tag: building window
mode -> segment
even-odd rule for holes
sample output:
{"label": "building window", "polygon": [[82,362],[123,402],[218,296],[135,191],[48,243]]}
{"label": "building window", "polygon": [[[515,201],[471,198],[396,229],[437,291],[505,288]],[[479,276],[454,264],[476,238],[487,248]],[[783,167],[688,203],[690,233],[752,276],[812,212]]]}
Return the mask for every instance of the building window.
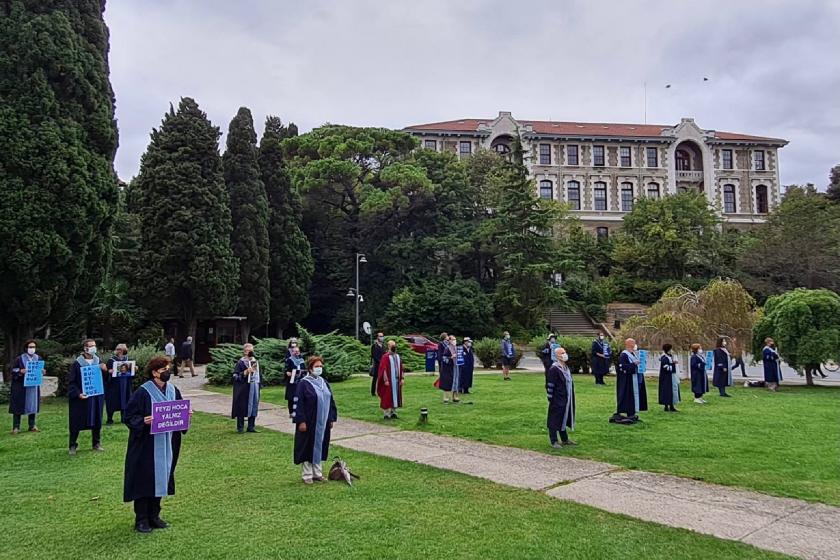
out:
{"label": "building window", "polygon": [[607,241],[609,237],[609,229],[606,227],[596,227],[596,236],[598,241]]}
{"label": "building window", "polygon": [[594,185],[594,210],[599,211],[607,211],[607,186],[605,182],[595,182]]}
{"label": "building window", "polygon": [[765,171],[765,152],[762,150],[756,150],[754,153],[754,169],[758,171]]}
{"label": "building window", "polygon": [[660,198],[660,188],[658,183],[652,182],[647,185],[647,197],[650,199],[656,200]]}
{"label": "building window", "polygon": [[627,182],[621,184],[621,210],[624,212],[629,212],[633,210],[634,198],[633,191],[633,187],[632,183],[625,183]]}
{"label": "building window", "polygon": [[460,141],[459,146],[459,153],[463,156],[471,154],[472,143],[469,141]]}
{"label": "building window", "polygon": [[684,150],[681,149],[676,151],[675,156],[675,165],[677,171],[690,171],[690,157],[688,153]]}
{"label": "building window", "polygon": [[539,159],[540,165],[551,165],[551,144],[539,144]]}
{"label": "building window", "polygon": [[647,147],[646,150],[647,168],[654,168],[658,167],[658,148],[654,147]]}
{"label": "building window", "polygon": [[723,149],[722,152],[722,165],[723,169],[728,170],[733,170],[733,151],[730,149]]}
{"label": "building window", "polygon": [[768,191],[767,186],[763,185],[759,185],[755,187],[756,203],[756,209],[757,213],[762,214],[768,213],[769,206],[768,201]]}
{"label": "building window", "polygon": [[569,181],[567,184],[567,197],[569,205],[571,210],[581,210],[581,200],[580,183],[576,181]]}
{"label": "building window", "polygon": [[493,148],[494,151],[500,155],[506,155],[510,153],[510,148],[507,144],[501,143],[497,143]]}
{"label": "building window", "polygon": [[631,147],[620,147],[620,167],[631,167]]}
{"label": "building window", "polygon": [[604,146],[593,146],[593,162],[594,166],[601,166],[601,167],[605,166]]}
{"label": "building window", "polygon": [[736,213],[736,201],[735,186],[731,184],[727,184],[723,186],[724,202],[724,213]]}
{"label": "building window", "polygon": [[435,140],[431,140],[427,139],[425,140],[424,141],[424,146],[426,149],[435,150],[437,149],[437,141]]}
{"label": "building window", "polygon": [[539,184],[539,194],[540,198],[544,199],[549,200],[553,199],[553,185],[552,181],[548,180],[541,180]]}
{"label": "building window", "polygon": [[567,165],[574,166],[579,166],[579,150],[577,145],[570,145],[566,147]]}

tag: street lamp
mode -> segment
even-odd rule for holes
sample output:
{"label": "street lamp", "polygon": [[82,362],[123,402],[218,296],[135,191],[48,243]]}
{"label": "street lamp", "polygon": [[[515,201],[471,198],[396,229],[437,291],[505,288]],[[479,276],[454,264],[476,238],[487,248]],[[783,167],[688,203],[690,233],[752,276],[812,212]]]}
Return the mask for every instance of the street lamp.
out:
{"label": "street lamp", "polygon": [[355,253],[355,289],[350,288],[347,295],[349,297],[355,297],[355,331],[354,335],[357,340],[359,339],[359,304],[364,301],[359,288],[359,265],[368,262],[364,254],[360,253]]}

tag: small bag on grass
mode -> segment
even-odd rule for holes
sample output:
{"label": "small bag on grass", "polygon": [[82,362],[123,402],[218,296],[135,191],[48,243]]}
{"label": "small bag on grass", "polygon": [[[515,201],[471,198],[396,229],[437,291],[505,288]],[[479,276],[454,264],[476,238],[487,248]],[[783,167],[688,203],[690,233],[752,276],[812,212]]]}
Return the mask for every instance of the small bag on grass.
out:
{"label": "small bag on grass", "polygon": [[337,457],[329,472],[328,476],[329,480],[335,480],[333,481],[344,480],[348,485],[352,486],[352,479],[354,478],[358,480],[359,476],[355,474],[350,470],[345,461],[344,461],[339,457]]}

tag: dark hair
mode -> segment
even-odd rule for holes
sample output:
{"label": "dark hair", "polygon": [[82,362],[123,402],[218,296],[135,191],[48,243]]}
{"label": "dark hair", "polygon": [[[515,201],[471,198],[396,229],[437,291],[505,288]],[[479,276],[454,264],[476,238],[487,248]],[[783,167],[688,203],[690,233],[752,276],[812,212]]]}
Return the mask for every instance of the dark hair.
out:
{"label": "dark hair", "polygon": [[670,352],[673,347],[672,344],[668,343],[665,343],[662,347],[663,352],[667,353]]}
{"label": "dark hair", "polygon": [[84,348],[86,346],[89,345],[87,344],[92,342],[92,343],[96,344],[96,343],[95,339],[89,338],[86,339],[82,341],[84,342],[82,344]]}
{"label": "dark hair", "polygon": [[28,347],[31,344],[36,344],[37,346],[36,340],[32,339],[29,339],[25,342],[24,347]]}
{"label": "dark hair", "polygon": [[721,347],[726,338],[722,337],[719,337],[717,340],[716,347]]}
{"label": "dark hair", "polygon": [[171,361],[169,357],[163,356],[154,356],[148,363],[146,369],[146,373],[150,379],[154,371],[167,367],[171,367]]}
{"label": "dark hair", "polygon": [[310,370],[312,369],[315,363],[319,362],[323,365],[323,360],[320,356],[314,355],[307,360],[307,369]]}

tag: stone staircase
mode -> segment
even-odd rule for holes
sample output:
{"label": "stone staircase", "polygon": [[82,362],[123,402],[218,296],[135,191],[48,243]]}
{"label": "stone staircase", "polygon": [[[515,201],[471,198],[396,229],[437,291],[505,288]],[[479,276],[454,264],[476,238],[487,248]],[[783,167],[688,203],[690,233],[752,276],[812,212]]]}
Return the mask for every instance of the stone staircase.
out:
{"label": "stone staircase", "polygon": [[576,336],[595,336],[599,332],[600,326],[592,322],[583,312],[578,310],[572,311],[566,311],[552,310],[548,313],[547,320],[552,332],[559,335]]}
{"label": "stone staircase", "polygon": [[626,320],[633,316],[645,314],[649,306],[632,303],[611,303],[607,305],[606,314],[607,318],[605,324],[612,331],[617,331]]}

